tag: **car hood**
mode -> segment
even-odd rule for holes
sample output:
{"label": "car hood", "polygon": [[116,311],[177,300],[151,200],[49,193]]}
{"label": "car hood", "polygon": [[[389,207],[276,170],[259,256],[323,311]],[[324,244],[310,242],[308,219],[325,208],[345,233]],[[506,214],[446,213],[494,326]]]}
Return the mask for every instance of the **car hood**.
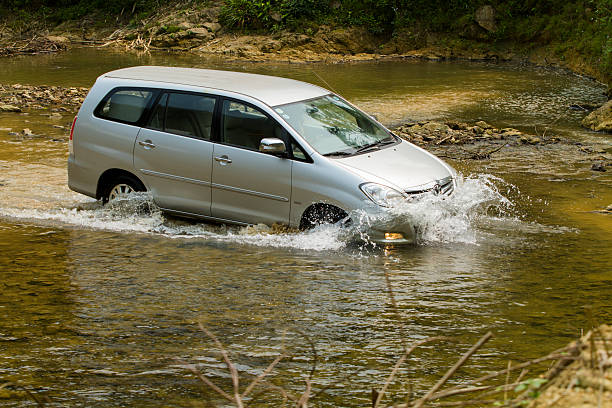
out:
{"label": "car hood", "polygon": [[385,181],[389,184],[404,191],[414,191],[431,187],[432,183],[450,176],[454,176],[452,169],[438,158],[422,149],[407,142],[403,141],[396,145],[349,157],[335,159],[340,164],[365,178],[375,182]]}

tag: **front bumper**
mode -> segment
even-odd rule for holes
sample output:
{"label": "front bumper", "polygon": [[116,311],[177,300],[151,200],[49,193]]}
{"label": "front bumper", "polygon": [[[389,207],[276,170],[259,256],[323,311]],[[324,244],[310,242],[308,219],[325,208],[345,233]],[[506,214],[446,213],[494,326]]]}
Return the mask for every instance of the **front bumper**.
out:
{"label": "front bumper", "polygon": [[400,228],[376,229],[370,229],[368,233],[368,240],[379,245],[408,245],[416,243],[416,233],[413,226],[406,225]]}
{"label": "front bumper", "polygon": [[412,221],[407,214],[398,214],[391,210],[377,206],[372,205],[365,209],[351,214],[351,223],[359,234],[362,241],[374,243],[380,245],[408,245],[416,243],[417,234]]}

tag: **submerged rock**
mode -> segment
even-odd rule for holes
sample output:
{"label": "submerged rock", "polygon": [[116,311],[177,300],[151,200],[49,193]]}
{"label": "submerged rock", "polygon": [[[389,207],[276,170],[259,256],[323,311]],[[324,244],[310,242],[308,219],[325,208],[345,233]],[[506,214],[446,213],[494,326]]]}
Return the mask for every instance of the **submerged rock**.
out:
{"label": "submerged rock", "polygon": [[606,172],[606,163],[602,161],[598,161],[598,162],[593,163],[591,167],[591,170],[601,172]]}
{"label": "submerged rock", "polygon": [[477,126],[483,129],[493,129],[493,126],[484,121],[478,121],[474,124]]}
{"label": "submerged rock", "polygon": [[20,108],[16,106],[7,104],[2,104],[4,105],[0,105],[0,111],[5,112],[21,112],[21,108]]}
{"label": "submerged rock", "polygon": [[592,130],[597,131],[612,132],[612,99],[602,106],[592,112],[583,119],[582,124],[583,126]]}

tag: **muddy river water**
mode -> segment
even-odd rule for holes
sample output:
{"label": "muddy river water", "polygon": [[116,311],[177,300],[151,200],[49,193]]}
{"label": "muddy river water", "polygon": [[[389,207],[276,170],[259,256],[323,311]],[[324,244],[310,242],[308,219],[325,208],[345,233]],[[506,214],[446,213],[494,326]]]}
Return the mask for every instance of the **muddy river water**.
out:
{"label": "muddy river water", "polygon": [[[232,384],[212,341],[197,328],[199,321],[225,344],[244,381],[261,372],[283,350],[295,357],[277,365],[270,381],[299,394],[316,361],[312,392],[334,385],[311,401],[316,406],[367,406],[371,390],[382,385],[406,345],[430,336],[447,335],[455,340],[421,348],[402,368],[389,389],[400,400],[410,388],[416,393],[427,389],[488,329],[496,336],[450,382],[461,382],[487,370],[546,354],[571,340],[596,323],[612,322],[612,216],[595,212],[612,203],[612,172],[593,172],[572,144],[556,149],[534,147],[520,155],[494,154],[490,160],[451,162],[464,175],[453,198],[406,206],[397,217],[411,217],[420,229],[420,244],[401,248],[372,248],[359,242],[348,232],[329,226],[302,233],[269,233],[264,230],[192,223],[164,217],[145,196],[105,207],[66,189],[67,130],[73,115],[53,116],[45,109],[0,115],[0,382],[15,381],[49,397],[54,406],[204,406],[224,404],[220,397],[202,386],[176,359],[198,364],[205,375],[229,392]],[[611,137],[586,131],[577,126],[584,113],[568,109],[569,104],[603,101],[603,87],[588,79],[561,72],[517,66],[402,61],[325,66],[319,65],[230,63],[193,56],[162,54],[145,55],[79,48],[62,54],[0,60],[0,84],[90,86],[98,75],[111,69],[140,64],[170,65],[228,69],[292,77],[330,87],[388,124],[409,120],[434,119],[486,120],[497,127],[510,126],[539,135],[544,131],[612,151]],[[28,398],[16,392],[4,395],[0,406],[30,406]],[[278,406],[273,394],[260,396],[256,406]],[[41,136],[25,139],[8,133],[26,128]]]}

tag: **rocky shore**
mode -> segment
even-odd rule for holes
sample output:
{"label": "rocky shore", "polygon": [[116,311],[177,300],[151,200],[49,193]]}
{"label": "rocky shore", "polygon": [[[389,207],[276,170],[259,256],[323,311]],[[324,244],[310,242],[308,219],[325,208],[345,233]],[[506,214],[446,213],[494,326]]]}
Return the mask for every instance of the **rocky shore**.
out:
{"label": "rocky shore", "polygon": [[[298,31],[284,29],[261,31],[232,30],[223,25],[221,14],[224,1],[212,0],[205,2],[178,2],[163,6],[139,20],[127,20],[127,14],[107,21],[107,17],[91,16],[64,22],[50,29],[33,21],[26,31],[11,30],[9,24],[0,29],[0,56],[31,52],[31,53],[59,51],[70,45],[87,45],[103,47],[116,47],[138,51],[159,50],[184,51],[250,61],[325,62],[329,63],[386,59],[403,59],[487,61],[510,61],[566,68],[604,81],[608,74],[599,72],[579,59],[559,58],[552,50],[542,46],[525,48],[519,44],[494,44],[483,40],[486,32],[496,32],[495,10],[490,6],[483,6],[473,17],[462,34],[449,36],[422,30],[417,27],[398,29],[391,35],[374,34],[363,27],[351,27],[311,24]],[[281,19],[281,16],[272,15],[271,19]]]}
{"label": "rocky shore", "polygon": [[43,109],[49,109],[54,112],[77,112],[90,88],[80,87],[41,86],[23,85],[19,84],[5,85],[0,84],[0,112],[21,112],[26,110]]}
{"label": "rocky shore", "polygon": [[472,124],[456,121],[439,122],[433,121],[406,123],[391,129],[395,134],[442,157],[458,160],[484,160],[491,159],[493,155],[502,156],[516,154],[520,151],[537,151],[545,148],[552,149],[556,146],[573,147],[577,156],[581,156],[583,161],[589,164],[591,171],[604,172],[612,168],[612,155],[608,153],[606,149],[593,145],[588,145],[545,133],[539,136],[522,132],[514,128],[496,128],[484,121],[478,121]]}

